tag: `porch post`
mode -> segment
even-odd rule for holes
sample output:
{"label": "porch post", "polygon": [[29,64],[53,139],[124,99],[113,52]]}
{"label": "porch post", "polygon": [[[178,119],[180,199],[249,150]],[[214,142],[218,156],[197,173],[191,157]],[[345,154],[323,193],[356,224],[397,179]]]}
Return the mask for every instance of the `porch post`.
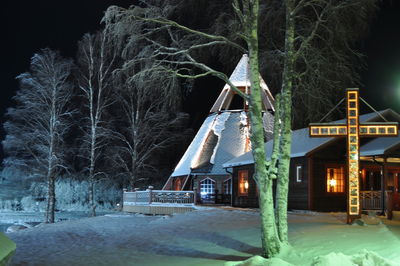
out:
{"label": "porch post", "polygon": [[385,194],[387,182],[387,158],[385,157],[383,157],[382,175],[381,182],[381,197],[382,215],[386,214],[385,213]]}

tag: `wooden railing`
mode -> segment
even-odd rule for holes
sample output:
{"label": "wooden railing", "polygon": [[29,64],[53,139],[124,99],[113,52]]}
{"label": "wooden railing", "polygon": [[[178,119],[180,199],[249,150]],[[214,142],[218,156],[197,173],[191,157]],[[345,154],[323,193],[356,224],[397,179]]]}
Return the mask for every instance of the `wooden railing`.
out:
{"label": "wooden railing", "polygon": [[381,191],[360,191],[360,196],[362,209],[367,210],[377,210],[382,208],[382,206]]}
{"label": "wooden railing", "polygon": [[149,189],[145,191],[131,191],[131,192],[124,190],[123,197],[123,204],[126,205],[169,205],[190,206],[194,205],[194,191],[177,191],[155,190]]}

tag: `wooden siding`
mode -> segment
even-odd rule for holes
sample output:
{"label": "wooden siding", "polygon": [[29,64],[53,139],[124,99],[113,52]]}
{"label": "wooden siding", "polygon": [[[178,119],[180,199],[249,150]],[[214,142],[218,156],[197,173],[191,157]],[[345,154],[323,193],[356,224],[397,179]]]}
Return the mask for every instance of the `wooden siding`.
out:
{"label": "wooden siding", "polygon": [[[289,184],[288,205],[288,209],[293,209],[308,210],[308,183],[309,185],[308,178],[309,173],[308,166],[308,158],[304,157],[299,157],[295,158],[292,158],[290,163]],[[297,166],[302,166],[302,182],[297,182]]]}

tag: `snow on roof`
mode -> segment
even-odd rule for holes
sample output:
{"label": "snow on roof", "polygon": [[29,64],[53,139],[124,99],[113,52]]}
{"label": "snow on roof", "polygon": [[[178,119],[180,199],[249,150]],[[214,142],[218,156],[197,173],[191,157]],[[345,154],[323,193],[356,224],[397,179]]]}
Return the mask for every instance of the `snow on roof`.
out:
{"label": "snow on roof", "polygon": [[[292,132],[291,157],[298,157],[305,156],[309,152],[315,149],[323,144],[327,143],[334,138],[310,138],[308,128],[304,128],[302,129],[296,130]],[[224,168],[243,165],[251,164],[255,163],[251,151],[246,153],[239,157],[233,159],[224,163],[223,166]],[[271,140],[264,144],[267,158],[270,158],[272,152],[273,140]]]}
{"label": "snow on roof", "polygon": [[[229,78],[233,85],[237,87],[250,87],[249,64],[249,59],[247,54],[244,54],[237,65],[233,72]],[[228,109],[231,102],[235,93],[227,83],[225,85],[219,96],[209,112],[211,113]],[[260,75],[260,85],[262,89],[262,94],[263,110],[270,110],[274,111],[274,98],[265,82]]]}
{"label": "snow on roof", "polygon": [[198,132],[191,143],[183,156],[176,167],[175,167],[174,171],[171,176],[185,176],[191,174],[191,168],[195,161],[197,161],[202,149],[198,148],[203,146],[210,131],[213,122],[217,115],[218,114],[210,114],[206,119],[200,128]]}
{"label": "snow on roof", "polygon": [[231,112],[229,118],[225,122],[225,128],[221,132],[219,139],[214,151],[213,158],[213,164],[212,168],[209,173],[212,174],[226,174],[226,173],[222,166],[223,163],[245,153],[246,142],[246,138],[244,133],[245,127],[241,126],[241,115],[244,115],[240,112]]}
{"label": "snow on roof", "polygon": [[[202,164],[197,167],[192,169],[192,173],[205,173],[213,175],[226,174],[226,173],[222,166],[223,163],[244,153],[246,140],[243,131],[246,128],[241,125],[241,112],[229,112],[228,111],[218,114],[210,133],[218,137],[218,141],[211,144],[214,145],[213,149],[207,148],[206,152],[202,153],[202,157],[209,158],[208,164]],[[204,150],[207,145],[204,145],[204,148],[198,148]],[[212,156],[210,156],[206,153],[212,153]],[[208,143],[213,138],[209,138]]]}
{"label": "snow on roof", "polygon": [[[336,140],[338,138],[309,138],[309,128],[305,128],[293,131],[292,132],[291,158],[305,156],[312,152],[319,147]],[[400,143],[400,137],[395,138],[378,138],[370,142],[370,146],[364,145],[361,149],[361,156],[375,155],[372,153],[380,154],[378,153],[384,151]],[[251,151],[241,156],[225,162],[223,165],[224,168],[243,165],[253,164],[254,160]],[[374,112],[360,115],[360,122],[368,122],[375,121],[380,119],[379,115]],[[400,115],[390,109],[379,111],[379,113],[384,116],[390,115],[400,119]],[[267,158],[271,157],[273,140],[269,140],[265,145],[266,154]],[[332,122],[335,123],[346,123],[345,119]]]}
{"label": "snow on roof", "polygon": [[237,65],[233,72],[229,78],[230,81],[236,86],[250,86],[249,71],[248,57],[247,54],[244,54]]}
{"label": "snow on roof", "polygon": [[216,114],[210,115],[203,124],[199,131],[175,169],[171,176],[173,177],[194,174],[224,175],[227,173],[222,166],[222,164],[232,159],[245,153],[246,145],[247,126],[243,124],[245,112],[230,111],[226,111]]}
{"label": "snow on roof", "polygon": [[360,149],[360,156],[372,156],[383,155],[390,150],[390,149],[400,145],[400,136],[396,136],[398,137],[384,137],[376,138],[362,146]]}
{"label": "snow on roof", "polygon": [[229,112],[225,112],[218,116],[217,115],[217,119],[216,119],[212,129],[214,134],[218,137],[218,139],[217,143],[214,148],[213,151],[212,155],[210,159],[210,163],[213,164],[215,163],[215,159],[219,146],[221,142],[222,135],[222,131],[224,131],[226,122],[229,118],[231,113]]}

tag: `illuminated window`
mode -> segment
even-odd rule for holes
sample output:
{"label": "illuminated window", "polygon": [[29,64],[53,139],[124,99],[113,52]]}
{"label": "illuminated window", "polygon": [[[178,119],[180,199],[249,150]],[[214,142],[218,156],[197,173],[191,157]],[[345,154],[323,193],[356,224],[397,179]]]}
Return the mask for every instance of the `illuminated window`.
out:
{"label": "illuminated window", "polygon": [[248,194],[249,183],[248,180],[248,171],[246,170],[240,170],[238,171],[239,189],[239,195],[242,196],[247,196]]}
{"label": "illuminated window", "polygon": [[344,182],[344,178],[343,167],[339,167],[341,168],[327,168],[326,178],[327,184],[327,192],[334,193],[339,193],[344,192],[344,186],[345,186]]}
{"label": "illuminated window", "polygon": [[202,181],[201,180],[200,187],[200,192],[202,197],[205,196],[207,196],[209,194],[214,194],[215,188],[215,181],[209,178],[207,178]]}
{"label": "illuminated window", "polygon": [[297,165],[296,168],[296,181],[298,182],[302,182],[302,167],[301,165]]}
{"label": "illuminated window", "polygon": [[232,194],[232,179],[230,178],[224,181],[224,194],[230,194],[228,195]]}

